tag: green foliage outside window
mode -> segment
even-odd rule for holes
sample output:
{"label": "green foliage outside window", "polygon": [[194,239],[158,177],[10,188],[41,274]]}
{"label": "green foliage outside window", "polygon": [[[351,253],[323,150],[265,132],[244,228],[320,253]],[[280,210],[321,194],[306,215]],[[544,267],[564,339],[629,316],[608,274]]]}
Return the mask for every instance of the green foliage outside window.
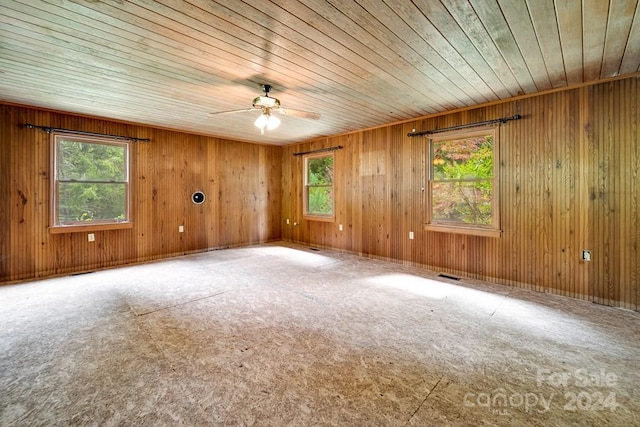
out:
{"label": "green foliage outside window", "polygon": [[306,181],[307,193],[307,214],[316,215],[332,215],[334,206],[333,193],[333,175],[334,171],[333,164],[334,157],[331,155],[323,157],[313,157],[307,159],[307,177]]}
{"label": "green foliage outside window", "polygon": [[493,134],[439,141],[433,141],[431,147],[431,164],[432,170],[431,179],[432,221],[481,225],[492,225],[493,168],[494,148]]}
{"label": "green foliage outside window", "polygon": [[102,222],[109,221],[117,222],[127,220],[127,146],[122,144],[86,142],[70,139],[58,138],[56,144],[57,192],[57,223],[63,225],[85,222],[98,221]]}

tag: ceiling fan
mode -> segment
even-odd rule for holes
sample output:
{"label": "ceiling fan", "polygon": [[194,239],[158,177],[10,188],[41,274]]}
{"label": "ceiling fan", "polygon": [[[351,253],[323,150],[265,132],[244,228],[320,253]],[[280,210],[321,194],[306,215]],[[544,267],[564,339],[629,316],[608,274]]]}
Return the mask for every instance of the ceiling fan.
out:
{"label": "ceiling fan", "polygon": [[261,110],[262,114],[258,117],[254,123],[261,131],[263,135],[265,129],[272,130],[278,127],[280,123],[280,119],[271,114],[274,112],[295,117],[317,120],[320,118],[320,114],[313,112],[282,108],[280,102],[277,98],[270,97],[269,93],[272,88],[271,85],[265,84],[262,87],[264,94],[253,99],[252,107],[250,108],[215,112],[209,113],[212,115],[222,115]]}

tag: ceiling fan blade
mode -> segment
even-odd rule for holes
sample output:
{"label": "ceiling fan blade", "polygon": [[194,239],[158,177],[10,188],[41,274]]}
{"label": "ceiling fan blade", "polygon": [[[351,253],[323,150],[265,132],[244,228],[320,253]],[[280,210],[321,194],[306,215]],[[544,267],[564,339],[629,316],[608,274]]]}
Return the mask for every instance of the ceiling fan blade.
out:
{"label": "ceiling fan blade", "polygon": [[253,108],[239,109],[235,110],[231,110],[215,112],[211,112],[208,114],[213,115],[221,115],[238,113],[245,112],[253,111],[257,110],[261,110],[261,108],[251,107]]}
{"label": "ceiling fan blade", "polygon": [[320,119],[321,115],[319,113],[296,110],[290,109],[280,108],[276,111],[278,111],[282,114],[291,116],[296,117],[316,120]]}

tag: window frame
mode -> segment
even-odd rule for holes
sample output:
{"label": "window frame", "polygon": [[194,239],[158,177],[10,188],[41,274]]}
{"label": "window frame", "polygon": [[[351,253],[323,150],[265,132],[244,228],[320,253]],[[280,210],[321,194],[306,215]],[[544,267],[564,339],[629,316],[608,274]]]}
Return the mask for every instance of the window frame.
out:
{"label": "window frame", "polygon": [[[335,154],[332,150],[331,152],[311,153],[303,156],[303,218],[307,220],[330,222],[335,222]],[[334,174],[332,178],[331,186],[325,185],[310,185],[308,182],[309,175],[308,170],[309,161],[315,159],[327,157],[332,158],[333,168]],[[310,187],[331,187],[333,197],[332,198],[332,210],[331,214],[322,214],[309,212],[309,191]]]}
{"label": "window frame", "polygon": [[[131,150],[129,141],[115,138],[98,136],[87,136],[61,131],[51,132],[51,159],[50,212],[50,219],[49,232],[53,234],[133,228],[131,217]],[[64,224],[59,222],[59,183],[64,182],[90,182],[101,183],[90,180],[60,180],[58,166],[58,149],[60,141],[70,141],[82,143],[124,147],[124,180],[115,182],[125,185],[125,220],[96,220],[89,223],[80,221]],[[109,185],[115,183],[108,180]]]}
{"label": "window frame", "polygon": [[[425,230],[432,231],[490,237],[501,237],[502,232],[500,218],[500,191],[499,166],[500,162],[499,155],[500,150],[499,135],[499,128],[494,126],[487,126],[466,130],[461,130],[439,133],[428,138],[426,154],[426,163],[427,167],[426,182],[427,193],[426,200]],[[433,144],[445,140],[464,139],[479,136],[489,135],[493,135],[493,175],[491,180],[492,188],[491,208],[492,212],[492,223],[488,225],[433,220],[433,177],[434,173],[433,166]]]}

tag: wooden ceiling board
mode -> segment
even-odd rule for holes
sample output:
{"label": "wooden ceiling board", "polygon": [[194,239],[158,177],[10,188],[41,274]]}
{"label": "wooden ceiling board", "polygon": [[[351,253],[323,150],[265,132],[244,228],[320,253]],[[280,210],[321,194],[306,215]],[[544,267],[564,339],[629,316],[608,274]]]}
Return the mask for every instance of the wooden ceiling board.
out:
{"label": "wooden ceiling board", "polygon": [[[521,55],[524,62],[533,80],[537,91],[544,91],[552,88],[552,86],[546,66],[533,24],[526,3],[521,1],[516,2],[509,0],[499,0],[500,9],[507,23],[509,32],[505,34],[506,39],[510,37],[508,51],[515,57],[514,61],[518,61],[518,54]],[[492,28],[491,25],[484,25],[488,28]],[[483,3],[477,1],[474,3]]]}
{"label": "wooden ceiling board", "polygon": [[[422,13],[416,13],[416,9],[412,3],[406,2],[397,3],[389,0],[384,0],[387,5],[422,39],[429,48],[425,53],[431,62],[432,60],[431,50],[449,65],[447,66],[439,66],[440,61],[435,62],[433,66],[438,66],[442,70],[447,68],[453,71],[448,75],[450,81],[458,85],[464,85],[469,86],[476,90],[483,100],[476,103],[486,102],[497,98],[491,89],[476,71],[448,42],[445,38]],[[396,3],[393,7],[389,3]]]}
{"label": "wooden ceiling board", "polygon": [[470,65],[481,77],[487,84],[498,98],[508,98],[517,94],[520,89],[519,87],[507,88],[498,76],[496,70],[491,67],[470,39],[471,36],[464,31],[445,6],[438,2],[433,2],[429,0],[417,0],[413,2],[418,6],[420,10],[440,32],[442,35],[452,46]]}
{"label": "wooden ceiling board", "polygon": [[[379,59],[372,59],[390,73],[397,77],[413,95],[417,105],[428,99],[437,108],[452,108],[456,105],[461,105],[462,93],[457,87],[453,87],[446,91],[436,91],[437,81],[443,78],[442,73],[422,58],[382,22],[378,19],[384,12],[379,9],[369,9],[369,12],[363,13],[363,8],[355,2],[353,4],[342,9],[346,21],[353,22],[353,33],[356,40],[368,39],[367,49],[379,56]],[[385,84],[372,85],[372,90],[377,90]],[[391,96],[396,96],[397,90],[393,90],[386,95]],[[361,51],[353,44],[351,48],[355,51]],[[386,7],[384,3],[380,3],[380,7]],[[400,49],[393,48],[401,45]]]}
{"label": "wooden ceiling board", "polygon": [[[328,49],[324,49],[316,42],[321,36],[316,34],[316,39],[309,38],[309,31],[305,34],[295,33],[290,29],[282,30],[282,26],[277,26],[282,34],[286,34],[288,38],[282,38],[274,35],[267,45],[270,46],[276,44],[288,47],[295,47],[297,51],[304,53],[315,60],[307,64],[316,76],[330,76],[331,80],[327,81],[325,87],[321,88],[320,94],[322,98],[331,97],[333,92],[339,94],[346,91],[340,104],[353,104],[356,111],[350,114],[368,115],[369,110],[377,107],[380,103],[366,94],[362,97],[362,89],[355,92],[351,89],[374,79],[372,73],[359,65],[363,62],[358,59],[351,63],[345,61],[343,57]],[[237,25],[246,25],[248,31],[259,22],[264,21],[264,15],[256,10],[243,9],[245,16],[238,15],[239,19]],[[308,87],[310,92],[317,90],[318,82],[317,80],[304,83],[304,87]],[[396,98],[389,97],[386,102],[394,108],[403,109],[402,104],[396,104]],[[281,72],[274,75],[267,75],[262,77],[278,78],[278,84],[282,79]],[[290,67],[296,69],[296,64],[293,60],[286,63],[283,68]],[[284,84],[285,87],[297,87],[298,83]],[[421,114],[411,107],[411,114]],[[343,46],[340,51],[347,55]],[[264,27],[264,32],[272,29]],[[403,108],[407,108],[406,102]],[[291,58],[286,58],[288,62]]]}
{"label": "wooden ceiling board", "polygon": [[627,45],[624,54],[620,70],[620,74],[622,75],[636,72],[640,70],[640,7],[636,6],[633,23],[631,28]]}
{"label": "wooden ceiling board", "polygon": [[[118,94],[117,88],[122,87],[123,102],[130,105],[145,97],[152,98],[158,103],[171,98],[173,104],[180,108],[188,106],[189,102],[180,105],[180,97],[187,101],[192,100],[193,96],[186,98],[182,93],[174,78],[160,74],[148,73],[146,69],[137,68],[128,64],[109,62],[107,55],[102,55],[100,61],[96,61],[89,53],[81,51],[80,44],[73,45],[76,50],[65,49],[64,45],[59,46],[45,43],[37,38],[38,34],[26,27],[25,35],[15,36],[24,38],[21,51],[13,53],[14,57],[20,56],[19,60],[24,64],[31,64],[33,73],[38,73],[42,76],[52,76],[44,80],[53,88],[59,85],[59,93],[64,96],[79,90],[85,91],[89,95],[98,95],[106,87],[111,90],[104,90],[105,94],[110,96]],[[126,93],[130,90],[141,94],[136,97],[132,97]],[[57,34],[57,39],[65,42],[62,35]],[[72,86],[69,79],[75,79]],[[193,84],[190,81],[181,83]],[[70,87],[65,90],[66,85]]]}
{"label": "wooden ceiling board", "polygon": [[610,11],[607,24],[607,33],[604,47],[603,62],[601,78],[614,77],[618,75],[629,37],[630,30],[633,22],[637,1],[633,0],[611,0]]}
{"label": "wooden ceiling board", "polygon": [[583,18],[584,23],[583,28],[583,46],[584,56],[583,60],[584,74],[584,79],[594,80],[600,78],[602,69],[603,53],[604,46],[607,28],[607,24],[609,13],[609,3],[601,0],[583,0],[584,15]]}
{"label": "wooden ceiling board", "polygon": [[[77,1],[69,0],[0,0],[0,101],[238,140],[280,145],[372,127],[555,88],[584,83],[637,72],[640,66],[640,14],[637,0],[361,0],[129,0]],[[284,108],[321,113],[320,121],[282,115],[280,128],[262,135],[252,124],[259,112],[218,115],[209,113],[249,108],[254,97],[262,93],[261,84],[272,84],[271,96],[278,98]]]}
{"label": "wooden ceiling board", "polygon": [[[442,104],[442,95],[432,92],[427,84],[416,85],[416,82],[424,82],[425,78],[419,79],[413,78],[395,66],[399,63],[396,52],[388,50],[387,46],[381,43],[374,37],[366,37],[362,31],[356,31],[362,28],[354,25],[350,28],[349,18],[341,12],[333,12],[331,20],[323,17],[305,5],[275,0],[282,7],[293,12],[297,12],[307,17],[306,24],[313,29],[307,30],[313,35],[307,39],[312,42],[305,46],[312,51],[316,44],[331,46],[331,50],[340,51],[343,58],[353,58],[353,63],[342,60],[347,68],[353,64],[366,69],[367,74],[360,80],[359,84],[363,90],[367,88],[393,102],[398,91],[402,91],[408,98],[405,105],[412,105],[414,114],[425,114],[435,111],[416,108],[426,101],[437,108],[447,108]],[[351,7],[360,7],[351,2],[344,4],[343,10],[347,10]],[[260,0],[247,0],[265,7]],[[366,12],[360,11],[360,16],[367,16]],[[350,29],[349,33],[342,28]],[[370,42],[364,44],[363,39]],[[417,76],[414,69],[410,70]],[[321,8],[321,4],[315,7]],[[386,106],[385,103],[379,106]]]}
{"label": "wooden ceiling board", "polygon": [[[513,51],[510,47],[508,37],[513,39],[500,10],[495,0],[486,0],[482,2],[476,2],[476,10],[471,3],[463,2],[447,4],[449,11],[456,20],[460,27],[464,29],[470,40],[491,68],[506,87],[516,88],[518,94],[535,92],[536,88],[526,67],[521,67],[525,64],[521,55],[517,52],[518,60],[514,59]],[[482,21],[483,17],[486,21],[489,31],[485,27]],[[514,60],[510,65],[507,61],[506,57]],[[501,52],[495,41],[505,50]]]}
{"label": "wooden ceiling board", "polygon": [[557,18],[563,57],[567,79],[567,84],[572,85],[577,84],[583,81],[583,65],[582,10],[581,0],[557,0],[555,3]]}
{"label": "wooden ceiling board", "polygon": [[558,88],[567,86],[567,81],[558,25],[554,5],[554,0],[526,0],[527,6],[535,30],[539,48],[542,54],[544,63],[553,88]]}
{"label": "wooden ceiling board", "polygon": [[[442,94],[447,93],[449,101],[459,107],[469,105],[470,99],[475,105],[487,101],[477,88],[471,84],[435,49],[419,34],[419,30],[411,27],[402,16],[402,12],[407,10],[405,4],[401,7],[391,8],[382,0],[359,0],[359,4],[368,9],[376,8],[376,18],[392,36],[383,34],[380,38],[388,46],[401,46],[406,45],[405,55],[401,59],[407,62],[407,66],[417,67],[425,76],[430,76],[430,78]],[[415,13],[415,9],[411,9],[409,13]],[[451,81],[455,85],[449,85]]]}

